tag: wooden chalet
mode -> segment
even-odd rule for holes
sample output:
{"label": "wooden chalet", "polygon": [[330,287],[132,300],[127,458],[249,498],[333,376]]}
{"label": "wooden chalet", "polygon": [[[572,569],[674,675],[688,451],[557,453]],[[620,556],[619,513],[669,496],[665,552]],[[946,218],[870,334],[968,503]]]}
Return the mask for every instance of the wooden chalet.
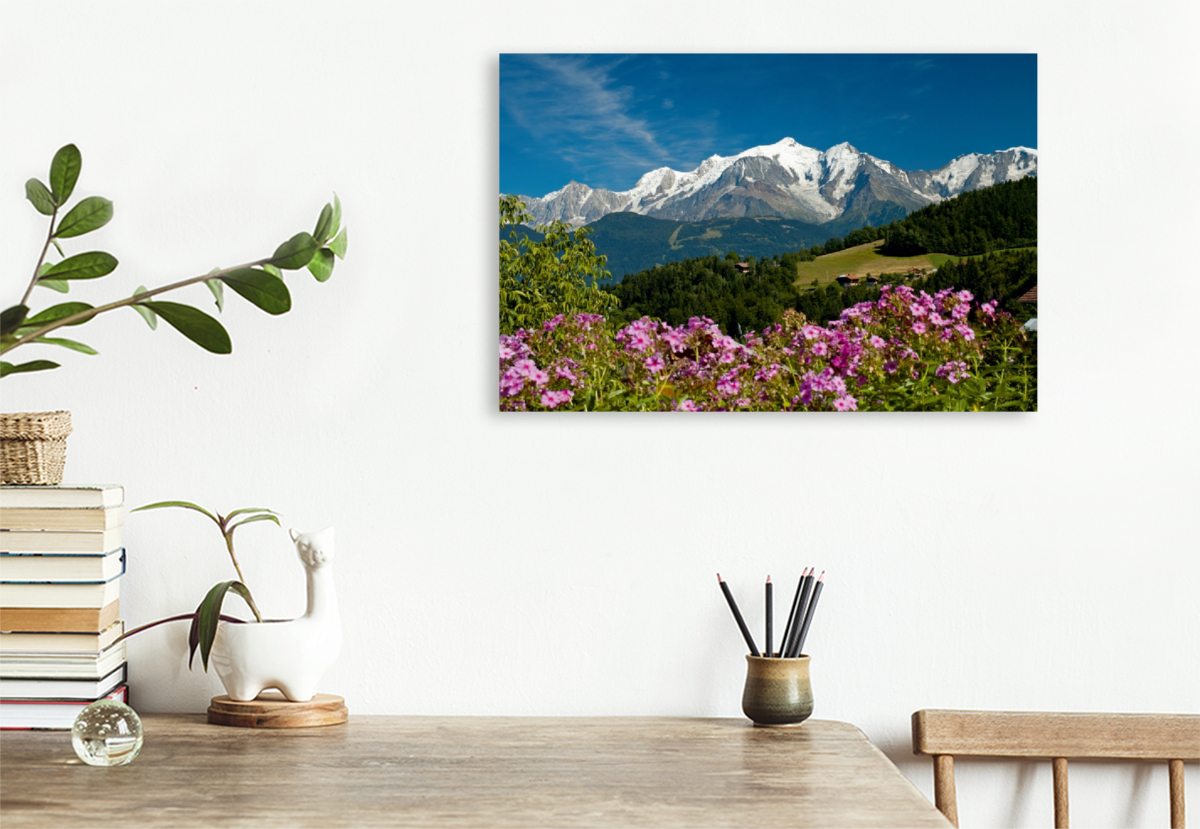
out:
{"label": "wooden chalet", "polygon": [[1016,300],[1021,303],[1036,304],[1037,302],[1037,286],[1035,285]]}

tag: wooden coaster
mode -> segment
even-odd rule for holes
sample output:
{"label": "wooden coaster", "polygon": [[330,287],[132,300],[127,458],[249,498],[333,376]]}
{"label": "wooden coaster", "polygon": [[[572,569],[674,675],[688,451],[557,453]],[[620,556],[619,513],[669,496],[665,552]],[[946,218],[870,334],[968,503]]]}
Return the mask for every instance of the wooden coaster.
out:
{"label": "wooden coaster", "polygon": [[265,691],[252,701],[236,701],[225,695],[214,697],[207,712],[207,723],[230,726],[253,728],[294,728],[333,725],[348,722],[348,710],[342,697],[329,694],[317,694],[309,702],[291,702],[278,691]]}

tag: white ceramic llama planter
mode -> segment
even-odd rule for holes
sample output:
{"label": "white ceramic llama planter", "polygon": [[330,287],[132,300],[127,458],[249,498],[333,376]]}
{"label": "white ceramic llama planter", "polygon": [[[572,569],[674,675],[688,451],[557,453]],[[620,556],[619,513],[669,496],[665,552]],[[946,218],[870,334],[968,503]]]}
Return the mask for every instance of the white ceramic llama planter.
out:
{"label": "white ceramic llama planter", "polygon": [[221,622],[209,659],[231,699],[239,701],[253,701],[263,690],[276,688],[290,701],[303,702],[313,699],[321,679],[337,658],[341,642],[340,620],[333,579],[334,530],[330,527],[319,532],[300,534],[293,530],[289,531],[306,571],[307,583],[307,612],[297,619],[243,624]]}

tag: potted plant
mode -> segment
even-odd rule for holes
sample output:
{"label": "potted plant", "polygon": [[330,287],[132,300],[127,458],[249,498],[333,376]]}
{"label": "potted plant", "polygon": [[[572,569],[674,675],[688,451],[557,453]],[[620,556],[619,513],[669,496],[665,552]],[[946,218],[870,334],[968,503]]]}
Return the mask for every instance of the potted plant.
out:
{"label": "potted plant", "polygon": [[[195,611],[158,620],[126,632],[118,641],[167,622],[190,619],[189,644],[189,668],[198,649],[206,672],[211,661],[231,700],[250,701],[266,688],[278,688],[290,701],[303,702],[312,699],[321,678],[337,657],[341,640],[340,618],[332,577],[334,542],[332,527],[315,533],[289,532],[307,574],[307,607],[304,616],[290,620],[264,620],[244,580],[234,547],[234,533],[238,528],[254,522],[270,521],[281,527],[277,513],[265,508],[241,508],[223,515],[186,501],[163,501],[136,508],[133,512],[165,508],[181,508],[198,512],[215,522],[239,578],[218,583],[209,590]],[[221,614],[224,599],[230,591],[243,598],[255,617],[253,623]]]}
{"label": "potted plant", "polygon": [[[161,295],[203,282],[211,292],[219,313],[223,309],[226,286],[268,314],[280,315],[291,309],[291,298],[282,272],[307,268],[320,283],[330,279],[336,259],[345,257],[348,233],[341,225],[341,205],[337,197],[322,209],[313,232],[299,232],[278,246],[272,254],[150,289],[141,284],[129,296],[99,305],[78,301],[56,303],[35,312],[31,306],[37,288],[66,294],[75,281],[103,278],[117,269],[118,259],[104,251],[89,251],[67,255],[62,243],[104,227],[113,217],[113,202],[100,196],[87,196],[67,210],[82,168],[81,153],[73,143],[58,149],[51,162],[47,184],[34,177],[26,182],[26,197],[38,212],[50,218],[48,233],[30,279],[19,301],[0,313],[0,377],[59,368],[59,363],[44,358],[17,363],[8,361],[10,352],[35,346],[63,348],[90,355],[98,352],[88,344],[58,335],[59,329],[83,325],[100,315],[125,307],[133,309],[154,330],[160,318],[208,352],[230,354],[233,348],[227,331],[214,317],[191,305],[161,299]],[[66,436],[72,431],[67,411],[0,415],[0,483],[56,484],[62,480]]]}

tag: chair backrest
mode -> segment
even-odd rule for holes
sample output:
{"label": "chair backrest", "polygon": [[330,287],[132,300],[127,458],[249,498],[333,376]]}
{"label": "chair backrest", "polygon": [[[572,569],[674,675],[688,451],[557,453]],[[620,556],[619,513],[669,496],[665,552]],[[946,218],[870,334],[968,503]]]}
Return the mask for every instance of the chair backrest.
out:
{"label": "chair backrest", "polygon": [[1166,761],[1169,769],[1172,829],[1185,827],[1183,761],[1200,759],[1200,715],[1128,714],[1020,712],[936,710],[925,709],[912,714],[913,753],[933,756],[935,805],[956,827],[958,823],[953,763],[955,757],[1002,757],[1051,759],[1053,766],[1056,829],[1068,828],[1067,759],[1094,759],[1109,758]]}

